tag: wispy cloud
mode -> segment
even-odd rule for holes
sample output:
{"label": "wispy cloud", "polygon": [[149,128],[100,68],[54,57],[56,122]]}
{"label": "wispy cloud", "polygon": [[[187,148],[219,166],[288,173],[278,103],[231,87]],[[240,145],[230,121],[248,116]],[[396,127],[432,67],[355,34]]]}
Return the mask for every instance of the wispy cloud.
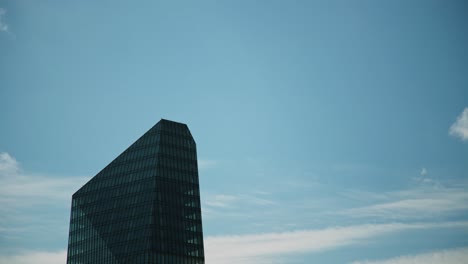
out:
{"label": "wispy cloud", "polygon": [[380,194],[378,203],[366,206],[348,209],[340,213],[353,217],[379,217],[386,220],[416,219],[430,218],[468,211],[468,188],[467,184],[462,182],[455,185],[446,186],[429,179],[422,182],[422,184],[413,188],[401,191],[388,192]]}
{"label": "wispy cloud", "polygon": [[7,153],[0,153],[0,173],[4,174],[11,173],[17,173],[19,169],[19,165],[17,161]]}
{"label": "wispy cloud", "polygon": [[[57,217],[66,217],[69,211],[70,201],[72,193],[88,180],[88,177],[58,177],[25,172],[21,167],[19,162],[13,157],[7,153],[0,153],[0,248],[10,245],[3,244],[3,239],[24,239],[29,240],[31,233],[45,232],[51,228],[65,232],[68,227],[66,221],[58,225],[56,224],[61,221]],[[35,212],[36,215],[47,215],[47,217],[33,217],[31,212]]]}
{"label": "wispy cloud", "polygon": [[217,165],[218,161],[209,159],[199,159],[198,162],[198,168],[201,170],[203,170],[215,167]]}
{"label": "wispy cloud", "polygon": [[238,194],[234,195],[230,194],[211,194],[207,193],[202,195],[202,204],[204,217],[210,218],[219,217],[245,217],[247,216],[252,217],[252,212],[258,211],[259,208],[264,208],[268,206],[274,206],[278,203],[268,198],[268,195],[254,192],[247,194]]}
{"label": "wispy cloud", "polygon": [[205,204],[210,207],[220,207],[224,208],[229,206],[237,200],[239,200],[239,198],[235,196],[231,195],[227,195],[219,194],[218,195],[214,195],[205,200]]}
{"label": "wispy cloud", "polygon": [[350,245],[369,242],[372,238],[390,233],[421,229],[446,228],[468,228],[468,222],[447,222],[445,223],[418,223],[408,224],[400,223],[361,225],[342,227],[333,227],[324,229],[310,230],[303,230],[288,232],[256,234],[229,236],[209,237],[205,239],[205,248],[207,263],[227,264],[242,263],[246,264],[261,263],[275,263],[275,259],[286,254],[293,254],[321,252],[331,250]]}
{"label": "wispy cloud", "polygon": [[33,263],[40,264],[61,264],[65,263],[66,259],[66,250],[55,252],[38,251],[28,252],[24,252],[16,255],[4,256],[0,256],[0,264],[29,264]]}
{"label": "wispy cloud", "polygon": [[244,208],[247,206],[263,206],[274,205],[278,203],[268,198],[270,193],[259,191],[258,190],[250,193],[244,194],[213,194],[207,193],[202,195],[203,200],[202,201],[204,205],[208,207],[225,208],[233,208],[240,207]]}
{"label": "wispy cloud", "polygon": [[461,248],[446,250],[435,251],[427,253],[420,254],[414,255],[406,255],[384,260],[370,261],[356,261],[351,264],[417,264],[421,263],[428,264],[463,264],[467,263],[468,257],[468,247],[464,247],[466,248]]}
{"label": "wispy cloud", "polygon": [[72,193],[89,179],[88,177],[58,177],[35,174],[30,174],[23,171],[16,159],[15,159],[7,153],[0,153],[0,202],[4,207],[7,200],[12,206],[30,205],[46,203],[50,203],[59,200],[64,200],[68,201],[71,197]]}
{"label": "wispy cloud", "polygon": [[466,107],[462,113],[458,116],[456,122],[450,127],[449,132],[450,135],[455,136],[460,138],[464,141],[468,140],[468,107]]}
{"label": "wispy cloud", "polygon": [[262,196],[251,194],[246,194],[240,196],[242,199],[248,203],[253,204],[259,206],[273,206],[278,204],[277,202],[267,198]]}
{"label": "wispy cloud", "polygon": [[[387,234],[422,229],[445,228],[468,228],[468,222],[448,222],[439,224],[421,223],[406,224],[400,223],[364,225],[325,228],[327,229],[304,230],[276,233],[253,234],[230,236],[215,236],[205,238],[205,255],[207,263],[226,264],[261,264],[282,263],[281,255],[289,254],[316,253],[336,249],[347,246],[370,242],[374,238]],[[420,263],[437,264],[442,263],[453,264],[466,262],[455,262],[460,259],[466,260],[466,249],[434,252],[429,254],[402,257],[378,262],[356,262],[352,264],[404,264]],[[48,264],[64,263],[66,259],[66,251],[62,250],[57,252],[43,251],[22,252],[15,255],[0,255],[0,264],[27,264],[31,263]]]}
{"label": "wispy cloud", "polygon": [[422,176],[426,176],[428,173],[427,169],[423,167],[420,172],[421,177]]}
{"label": "wispy cloud", "polygon": [[6,14],[6,9],[2,8],[0,8],[0,32],[9,32],[9,28],[8,23],[7,25],[4,21],[4,18]]}

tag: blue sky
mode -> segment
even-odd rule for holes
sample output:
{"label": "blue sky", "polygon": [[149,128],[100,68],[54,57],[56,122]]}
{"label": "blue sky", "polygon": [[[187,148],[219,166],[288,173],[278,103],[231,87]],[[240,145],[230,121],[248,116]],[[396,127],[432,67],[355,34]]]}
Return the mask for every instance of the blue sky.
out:
{"label": "blue sky", "polygon": [[165,1],[0,1],[0,263],[65,263],[71,194],[94,175],[161,118],[187,123],[197,141],[206,254],[207,263],[380,263],[393,264],[416,263],[465,263],[468,258],[468,89],[468,4],[464,1]]}

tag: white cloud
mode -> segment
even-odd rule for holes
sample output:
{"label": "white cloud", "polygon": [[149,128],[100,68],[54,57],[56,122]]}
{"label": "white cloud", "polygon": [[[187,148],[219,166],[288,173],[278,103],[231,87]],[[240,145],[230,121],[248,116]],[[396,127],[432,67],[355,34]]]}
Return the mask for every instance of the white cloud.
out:
{"label": "white cloud", "polygon": [[[45,175],[32,174],[23,171],[19,163],[12,156],[7,153],[0,153],[0,239],[16,237],[14,238],[29,239],[32,232],[44,232],[51,228],[65,232],[68,228],[67,222],[57,225],[61,220],[56,217],[61,216],[66,217],[69,213],[69,209],[72,193],[84,184],[89,178],[87,177],[57,177]],[[31,210],[44,215],[48,215],[51,217],[32,217]]]}
{"label": "white cloud", "polygon": [[205,201],[205,205],[209,206],[210,207],[220,207],[224,208],[229,206],[233,204],[232,203],[239,199],[239,198],[235,196],[229,195],[217,194],[219,195],[209,196]]}
{"label": "white cloud", "polygon": [[[230,236],[222,236],[206,237],[204,242],[206,262],[220,264],[268,264],[281,262],[280,255],[321,252],[346,246],[369,242],[370,239],[386,234],[421,229],[444,228],[468,228],[468,222],[447,222],[445,223],[420,223],[406,224],[400,223],[365,225],[350,226],[311,230],[302,230],[289,232],[254,234]],[[66,251],[62,250],[57,252],[43,251],[23,252],[16,255],[0,255],[0,264],[27,264],[31,263],[44,264],[53,264],[64,263],[66,259]],[[454,251],[439,252],[427,254],[436,260],[440,259],[446,262],[434,262],[426,261],[425,255],[395,258],[387,261],[402,261],[413,258],[422,261],[410,262],[355,262],[354,264],[362,263],[383,264],[399,264],[422,263],[434,264],[439,263],[453,264],[465,262],[454,262],[459,257],[466,256],[466,250],[459,253]]]}
{"label": "white cloud", "polygon": [[25,173],[20,167],[19,163],[7,153],[0,153],[0,204],[5,205],[4,201],[8,200],[11,204],[12,201],[16,205],[23,205],[27,203],[35,204],[40,203],[49,203],[58,200],[64,200],[68,202],[71,198],[71,194],[84,184],[89,178],[87,177],[57,177]]}
{"label": "white cloud", "polygon": [[0,33],[1,31],[5,32],[9,32],[9,27],[3,20],[6,13],[6,10],[4,8],[0,8]]}
{"label": "white cloud", "polygon": [[463,182],[450,186],[445,186],[429,179],[424,179],[421,185],[411,189],[401,191],[382,193],[379,202],[372,205],[348,209],[339,213],[354,217],[379,217],[387,220],[406,219],[418,219],[431,218],[439,216],[444,216],[468,211],[468,185]]}
{"label": "white cloud", "polygon": [[25,252],[17,255],[5,256],[0,256],[0,264],[29,264],[33,263],[38,264],[62,264],[66,262],[66,250],[55,252],[43,252],[39,251],[35,252]]}
{"label": "white cloud", "polygon": [[423,167],[420,172],[421,177],[422,176],[426,176],[428,173],[427,169]]}
{"label": "white cloud", "polygon": [[[386,234],[418,229],[453,228],[468,228],[468,222],[447,222],[445,223],[393,223],[330,227],[322,229],[314,229],[283,232],[276,232],[230,236],[205,237],[205,248],[207,263],[227,264],[236,263],[252,264],[275,263],[286,254],[315,253],[361,243],[369,243],[374,238]],[[38,204],[46,205],[49,210],[55,210],[58,204],[62,205],[61,210],[68,215],[71,193],[80,187],[87,179],[83,177],[73,177],[63,178],[25,173],[18,162],[7,153],[0,153],[0,213],[2,217],[7,215],[5,210],[22,210],[25,218],[32,218],[27,210]],[[362,215],[382,215],[388,220],[393,213],[403,216],[427,213],[426,210],[433,213],[450,211],[465,210],[468,206],[467,184],[449,187],[437,186],[426,187],[397,192],[379,194],[375,199],[382,202],[371,206],[353,209]],[[251,211],[266,211],[261,209],[267,206],[277,206],[270,212],[281,208],[277,202],[273,202],[267,199],[270,194],[254,192],[250,194],[230,195],[226,194],[208,195],[201,196],[205,198],[203,212],[211,210],[219,210],[223,213],[234,208],[240,209],[235,211],[245,219],[252,213],[244,209],[250,207]],[[66,254],[63,250],[59,252],[27,252],[12,256],[0,255],[0,264],[45,263],[64,263]],[[28,237],[31,229],[52,230],[51,223],[41,226],[30,223],[31,219],[26,220],[15,226],[9,225],[3,226],[3,221],[0,217],[0,239],[20,233]],[[63,227],[57,225],[53,226],[54,230],[65,229],[60,231],[66,237],[67,222],[60,222]]]}
{"label": "white cloud", "polygon": [[216,166],[218,162],[216,160],[204,159],[199,159],[198,162],[198,168],[201,170],[203,170],[215,167]]}
{"label": "white cloud", "polygon": [[254,195],[241,195],[241,198],[247,203],[253,204],[259,206],[264,206],[277,205],[277,202],[274,201],[263,197],[261,197]]}
{"label": "white cloud", "polygon": [[7,153],[0,153],[0,175],[5,174],[18,173],[19,167],[19,165],[17,161]]}
{"label": "white cloud", "polygon": [[468,222],[448,222],[446,223],[416,223],[410,224],[398,223],[384,224],[362,225],[342,227],[333,227],[324,229],[312,230],[302,230],[289,232],[256,234],[229,236],[207,237],[205,240],[205,255],[207,263],[228,264],[241,263],[245,264],[262,263],[273,263],[279,256],[287,254],[310,253],[326,251],[349,245],[369,242],[369,239],[386,234],[418,229],[447,228],[468,228]]}
{"label": "white cloud", "polygon": [[468,107],[464,109],[464,110],[457,118],[456,122],[450,127],[449,132],[450,135],[458,137],[462,139],[463,141],[468,140]]}
{"label": "white cloud", "polygon": [[253,218],[253,213],[265,208],[265,207],[278,205],[276,202],[266,198],[264,194],[256,194],[254,191],[254,194],[239,194],[235,195],[225,194],[211,194],[207,193],[201,195],[202,201],[202,210],[204,218],[233,218]]}
{"label": "white cloud", "polygon": [[207,207],[227,208],[231,208],[238,207],[244,208],[247,206],[266,206],[278,204],[277,203],[265,197],[269,195],[268,193],[263,193],[259,194],[256,190],[253,194],[239,194],[235,195],[223,194],[211,194],[207,193],[202,195],[203,200],[203,204]]}
{"label": "white cloud", "polygon": [[427,264],[464,264],[468,263],[468,248],[459,248],[457,249],[443,250],[426,253],[422,254],[401,256],[389,259],[384,260],[370,261],[358,261],[352,263],[354,264],[418,264],[422,263]]}

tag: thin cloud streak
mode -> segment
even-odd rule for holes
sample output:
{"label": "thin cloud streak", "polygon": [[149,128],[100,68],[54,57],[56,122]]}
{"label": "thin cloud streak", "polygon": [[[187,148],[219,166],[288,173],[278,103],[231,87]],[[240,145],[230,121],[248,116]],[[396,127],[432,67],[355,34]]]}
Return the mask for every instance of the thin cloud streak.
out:
{"label": "thin cloud streak", "polygon": [[205,255],[208,263],[226,264],[243,263],[271,263],[276,258],[284,254],[320,252],[354,244],[369,242],[371,238],[391,233],[420,229],[447,228],[468,228],[468,222],[448,222],[446,223],[419,223],[407,224],[401,223],[362,225],[342,227],[336,227],[314,230],[303,230],[288,232],[230,236],[209,237],[205,239]]}
{"label": "thin cloud streak", "polygon": [[202,210],[204,218],[231,217],[252,217],[252,215],[248,212],[257,210],[261,208],[269,207],[278,205],[278,203],[272,200],[266,198],[264,194],[239,194],[235,195],[227,194],[202,194]]}
{"label": "thin cloud streak", "polygon": [[29,264],[33,263],[38,264],[62,264],[66,262],[66,254],[67,254],[66,250],[55,252],[41,252],[43,251],[25,252],[20,254],[8,256],[0,256],[0,264]]}
{"label": "thin cloud streak", "polygon": [[6,14],[6,9],[2,8],[0,8],[0,32],[9,32],[9,26],[3,21],[4,17]]}
{"label": "thin cloud streak", "polygon": [[215,167],[217,165],[218,161],[214,160],[206,159],[199,159],[198,162],[198,168],[201,170],[209,169]]}
{"label": "thin cloud streak", "polygon": [[409,255],[401,256],[383,260],[369,261],[356,261],[351,264],[418,264],[422,263],[427,264],[466,264],[468,259],[468,247],[463,248],[453,249],[447,250],[443,250],[420,254],[414,255]]}
{"label": "thin cloud streak", "polygon": [[229,194],[203,194],[202,197],[204,206],[210,208],[244,208],[247,206],[268,206],[278,204],[275,201],[265,198],[264,195],[242,194],[233,195]]}
{"label": "thin cloud streak", "polygon": [[340,214],[356,218],[363,217],[378,217],[386,220],[405,219],[421,219],[460,213],[468,211],[468,187],[466,183],[462,182],[456,185],[450,186],[445,186],[437,182],[428,179],[423,181],[423,185],[410,189],[404,191],[390,192],[382,194],[378,203],[372,205],[348,209],[338,213]]}
{"label": "thin cloud streak", "polygon": [[205,204],[210,207],[219,207],[224,208],[228,207],[237,200],[239,199],[238,197],[231,195],[218,194],[210,197],[205,201]]}

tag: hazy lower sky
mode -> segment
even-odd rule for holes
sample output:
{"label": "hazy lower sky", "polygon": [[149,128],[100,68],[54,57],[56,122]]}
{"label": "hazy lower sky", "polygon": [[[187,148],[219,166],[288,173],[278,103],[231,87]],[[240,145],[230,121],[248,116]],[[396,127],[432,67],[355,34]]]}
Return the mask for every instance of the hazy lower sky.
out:
{"label": "hazy lower sky", "polygon": [[371,263],[401,264],[410,263],[468,263],[468,245],[468,1],[423,0],[263,1],[238,0],[224,1],[64,1],[0,0],[0,264],[43,263],[65,263],[71,195],[161,118],[187,123],[197,141],[206,257],[208,264]]}

